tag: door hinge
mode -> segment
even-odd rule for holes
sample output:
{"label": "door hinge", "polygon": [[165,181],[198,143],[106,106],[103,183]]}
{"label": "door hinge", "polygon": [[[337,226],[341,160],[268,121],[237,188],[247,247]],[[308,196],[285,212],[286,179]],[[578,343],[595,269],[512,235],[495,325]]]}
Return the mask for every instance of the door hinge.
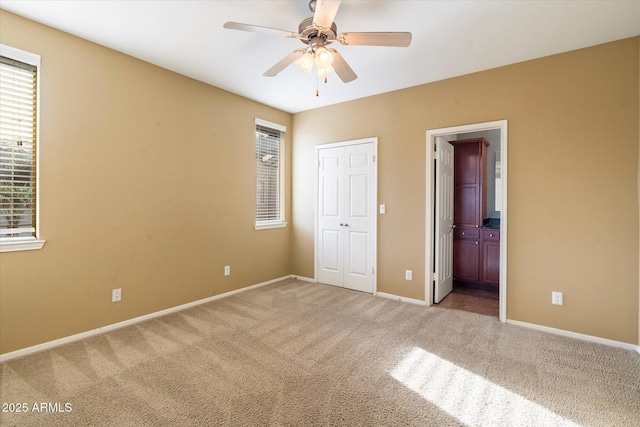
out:
{"label": "door hinge", "polygon": [[433,275],[433,279],[436,283],[438,279],[438,278],[437,274],[434,272]]}
{"label": "door hinge", "polygon": [[376,161],[376,157],[377,156],[373,155],[373,163],[377,162]]}
{"label": "door hinge", "polygon": [[372,267],[372,275],[375,275],[375,267]]}

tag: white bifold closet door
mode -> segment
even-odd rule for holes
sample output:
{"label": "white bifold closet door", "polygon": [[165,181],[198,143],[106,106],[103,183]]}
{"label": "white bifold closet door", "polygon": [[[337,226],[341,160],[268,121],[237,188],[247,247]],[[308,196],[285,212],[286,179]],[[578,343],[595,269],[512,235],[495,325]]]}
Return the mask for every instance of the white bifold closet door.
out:
{"label": "white bifold closet door", "polygon": [[376,187],[375,146],[373,142],[318,149],[318,179],[317,248],[317,278],[319,282],[370,293],[374,292],[376,236]]}

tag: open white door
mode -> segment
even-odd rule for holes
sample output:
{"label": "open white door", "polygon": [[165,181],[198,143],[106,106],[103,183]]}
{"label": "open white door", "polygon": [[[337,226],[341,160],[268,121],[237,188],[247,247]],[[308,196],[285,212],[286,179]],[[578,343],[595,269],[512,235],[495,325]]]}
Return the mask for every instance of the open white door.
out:
{"label": "open white door", "polygon": [[435,210],[436,214],[435,221],[435,250],[434,303],[438,303],[453,290],[452,262],[453,254],[452,248],[453,238],[454,165],[454,146],[441,137],[435,137],[435,144],[436,155]]}

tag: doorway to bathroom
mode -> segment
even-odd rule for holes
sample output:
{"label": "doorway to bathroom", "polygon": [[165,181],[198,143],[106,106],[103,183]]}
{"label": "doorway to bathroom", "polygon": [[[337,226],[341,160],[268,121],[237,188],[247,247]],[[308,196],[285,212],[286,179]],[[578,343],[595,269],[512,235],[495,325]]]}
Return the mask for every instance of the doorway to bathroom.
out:
{"label": "doorway to bathroom", "polygon": [[[502,321],[506,321],[507,265],[506,257],[507,229],[507,120],[427,130],[426,241],[426,271],[433,273],[427,276],[425,293],[427,305],[439,304],[497,316]],[[486,169],[464,174],[462,168],[477,166],[486,163]],[[464,202],[467,212],[458,211],[458,216],[454,214],[455,198],[460,209]],[[457,164],[454,159],[454,144],[459,155]],[[459,167],[457,176],[453,165]]]}

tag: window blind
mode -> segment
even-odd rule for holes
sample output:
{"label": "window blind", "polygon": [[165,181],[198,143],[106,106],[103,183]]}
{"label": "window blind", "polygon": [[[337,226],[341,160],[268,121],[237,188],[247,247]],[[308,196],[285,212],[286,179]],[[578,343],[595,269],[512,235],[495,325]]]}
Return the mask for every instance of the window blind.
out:
{"label": "window blind", "polygon": [[0,55],[0,238],[13,237],[27,237],[35,235],[36,205],[36,111],[37,67]]}
{"label": "window blind", "polygon": [[261,123],[256,123],[256,225],[272,222],[284,222],[284,142],[285,134],[283,130],[273,128]]}

